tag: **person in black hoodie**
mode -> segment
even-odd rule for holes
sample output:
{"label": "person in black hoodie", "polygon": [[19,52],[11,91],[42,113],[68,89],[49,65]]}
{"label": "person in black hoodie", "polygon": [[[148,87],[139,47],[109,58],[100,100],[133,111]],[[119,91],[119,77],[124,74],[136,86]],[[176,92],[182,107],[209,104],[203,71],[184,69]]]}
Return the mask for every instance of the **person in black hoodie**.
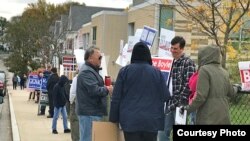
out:
{"label": "person in black hoodie", "polygon": [[58,134],[57,129],[57,122],[59,115],[60,112],[61,114],[63,119],[64,133],[70,133],[71,130],[68,127],[67,116],[66,107],[65,105],[69,98],[68,97],[66,94],[65,89],[65,84],[69,81],[67,77],[63,75],[59,78],[58,84],[57,82],[53,89],[53,94],[54,112],[52,124],[52,133],[54,134]]}
{"label": "person in black hoodie", "polygon": [[164,129],[164,104],[170,97],[170,95],[163,75],[160,70],[152,66],[152,60],[150,51],[147,45],[143,42],[139,42],[135,44],[132,53],[131,60],[131,64],[124,67],[120,70],[117,78],[112,96],[110,112],[109,121],[120,124],[124,134],[125,141],[157,141],[157,132]]}
{"label": "person in black hoodie", "polygon": [[52,68],[51,71],[52,74],[49,76],[47,84],[48,97],[49,99],[48,98],[49,102],[49,116],[48,114],[47,118],[52,118],[54,113],[54,109],[53,98],[53,91],[54,85],[58,82],[59,78],[58,74],[57,73],[57,68]]}

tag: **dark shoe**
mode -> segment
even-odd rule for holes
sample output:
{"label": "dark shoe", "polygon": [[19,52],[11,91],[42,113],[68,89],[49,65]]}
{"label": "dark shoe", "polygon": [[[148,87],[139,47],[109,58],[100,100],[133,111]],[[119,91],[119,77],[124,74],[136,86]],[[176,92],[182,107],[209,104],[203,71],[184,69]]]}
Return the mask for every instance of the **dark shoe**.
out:
{"label": "dark shoe", "polygon": [[53,130],[52,133],[54,134],[58,134],[57,130]]}
{"label": "dark shoe", "polygon": [[65,128],[64,133],[70,133],[72,131],[70,129],[66,129]]}
{"label": "dark shoe", "polygon": [[38,116],[45,115],[45,113],[39,113]]}
{"label": "dark shoe", "polygon": [[47,118],[53,118],[53,116],[49,115],[48,114]]}

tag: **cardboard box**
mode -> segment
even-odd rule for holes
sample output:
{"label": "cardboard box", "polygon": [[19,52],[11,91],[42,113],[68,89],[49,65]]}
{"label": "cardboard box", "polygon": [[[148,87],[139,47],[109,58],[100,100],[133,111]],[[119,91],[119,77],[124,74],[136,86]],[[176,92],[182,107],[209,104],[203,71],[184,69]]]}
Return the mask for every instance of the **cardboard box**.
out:
{"label": "cardboard box", "polygon": [[117,124],[110,122],[106,122],[94,121],[92,127],[92,141],[124,141],[123,132],[118,128]]}

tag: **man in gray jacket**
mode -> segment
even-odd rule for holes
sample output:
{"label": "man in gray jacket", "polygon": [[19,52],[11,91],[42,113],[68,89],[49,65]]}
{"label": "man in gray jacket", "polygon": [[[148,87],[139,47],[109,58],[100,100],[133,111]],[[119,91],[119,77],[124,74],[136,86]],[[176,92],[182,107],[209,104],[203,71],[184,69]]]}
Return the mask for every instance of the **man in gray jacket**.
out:
{"label": "man in gray jacket", "polygon": [[113,88],[112,86],[104,86],[104,82],[102,77],[99,74],[99,73],[101,62],[102,57],[99,49],[97,48],[92,47],[87,49],[84,56],[85,64],[83,64],[79,73],[77,80],[76,106],[76,110],[78,117],[79,121],[80,133],[80,141],[91,141],[92,131],[92,121],[98,121],[102,120],[103,116],[107,115],[107,97],[108,93],[111,93]]}

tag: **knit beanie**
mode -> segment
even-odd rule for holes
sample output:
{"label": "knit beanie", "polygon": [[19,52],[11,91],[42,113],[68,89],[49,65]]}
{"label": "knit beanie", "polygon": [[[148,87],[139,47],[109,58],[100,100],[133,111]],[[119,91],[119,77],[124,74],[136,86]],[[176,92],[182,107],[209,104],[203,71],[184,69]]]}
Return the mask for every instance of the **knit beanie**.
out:
{"label": "knit beanie", "polygon": [[151,65],[152,65],[152,60],[150,51],[148,47],[145,43],[141,42],[139,42],[135,44],[132,52],[131,60],[131,64],[136,62],[137,61],[144,61]]}

